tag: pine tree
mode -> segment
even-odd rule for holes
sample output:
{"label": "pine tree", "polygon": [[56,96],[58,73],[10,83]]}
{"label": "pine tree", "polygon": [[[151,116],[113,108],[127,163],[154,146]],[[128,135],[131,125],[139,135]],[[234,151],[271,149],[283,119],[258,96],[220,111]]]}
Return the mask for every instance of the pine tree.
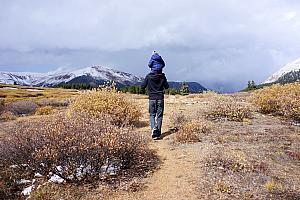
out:
{"label": "pine tree", "polygon": [[188,95],[190,93],[188,84],[185,82],[183,82],[181,88],[180,92],[182,96],[183,95]]}

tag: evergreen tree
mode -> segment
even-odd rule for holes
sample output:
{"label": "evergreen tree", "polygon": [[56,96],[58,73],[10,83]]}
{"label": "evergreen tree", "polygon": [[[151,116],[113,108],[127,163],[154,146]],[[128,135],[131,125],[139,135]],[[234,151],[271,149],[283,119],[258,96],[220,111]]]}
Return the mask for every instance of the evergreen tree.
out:
{"label": "evergreen tree", "polygon": [[250,89],[251,87],[251,81],[249,79],[247,88]]}
{"label": "evergreen tree", "polygon": [[251,84],[252,89],[255,89],[256,87],[256,85],[254,81],[252,79]]}
{"label": "evergreen tree", "polygon": [[180,92],[182,96],[183,95],[188,95],[190,93],[188,84],[185,82],[183,82],[181,88]]}

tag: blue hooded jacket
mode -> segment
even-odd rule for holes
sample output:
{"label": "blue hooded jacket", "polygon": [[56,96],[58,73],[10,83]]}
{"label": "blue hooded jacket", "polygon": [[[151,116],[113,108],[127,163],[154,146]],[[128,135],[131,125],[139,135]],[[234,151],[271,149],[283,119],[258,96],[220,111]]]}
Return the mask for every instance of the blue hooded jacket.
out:
{"label": "blue hooded jacket", "polygon": [[151,57],[151,58],[148,65],[152,72],[157,73],[157,72],[161,73],[163,68],[164,66],[165,68],[165,63],[161,56],[157,53],[154,53]]}

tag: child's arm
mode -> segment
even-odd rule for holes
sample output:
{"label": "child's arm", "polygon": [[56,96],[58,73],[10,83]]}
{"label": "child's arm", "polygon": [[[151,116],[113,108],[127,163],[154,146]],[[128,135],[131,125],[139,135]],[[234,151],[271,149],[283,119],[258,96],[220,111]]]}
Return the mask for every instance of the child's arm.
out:
{"label": "child's arm", "polygon": [[148,85],[148,75],[147,75],[141,85],[142,92],[144,93],[145,89]]}

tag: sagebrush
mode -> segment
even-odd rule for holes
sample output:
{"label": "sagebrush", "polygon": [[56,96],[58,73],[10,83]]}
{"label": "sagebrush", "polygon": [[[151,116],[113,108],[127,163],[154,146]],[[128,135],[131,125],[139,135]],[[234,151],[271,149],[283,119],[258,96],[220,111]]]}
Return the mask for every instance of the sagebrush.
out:
{"label": "sagebrush", "polygon": [[232,98],[219,98],[217,101],[213,102],[212,106],[210,110],[207,115],[208,118],[212,119],[216,119],[225,118],[230,121],[234,121],[241,122],[246,119],[251,118],[251,111],[250,107],[242,103],[234,101]]}
{"label": "sagebrush", "polygon": [[36,112],[37,115],[49,115],[54,113],[55,111],[55,109],[51,106],[42,106],[44,107],[39,107]]}
{"label": "sagebrush", "polygon": [[177,130],[181,128],[183,124],[189,121],[190,120],[189,117],[188,117],[181,112],[177,113],[175,112],[174,114],[173,112],[170,118],[170,124],[173,129]]}
{"label": "sagebrush", "polygon": [[0,121],[6,121],[15,120],[17,118],[14,114],[14,113],[7,111],[5,111],[1,113],[0,116]]}
{"label": "sagebrush", "polygon": [[43,99],[37,102],[37,104],[41,107],[51,106],[52,107],[66,107],[71,103],[71,99],[59,100],[61,99]]}
{"label": "sagebrush", "polygon": [[0,114],[4,111],[5,107],[5,103],[4,99],[0,99]]}
{"label": "sagebrush", "polygon": [[300,121],[300,83],[291,83],[293,84],[280,85],[278,84],[267,87],[264,88],[255,92],[252,101],[255,105],[257,105],[262,113],[270,114],[279,115],[296,120]]}
{"label": "sagebrush", "polygon": [[108,90],[110,89],[103,88],[98,91],[93,90],[85,93],[77,97],[74,102],[70,106],[69,112],[84,112],[93,117],[97,118],[103,115],[107,115],[111,116],[113,123],[117,125],[126,124],[133,124],[139,121],[140,116],[141,118],[141,113],[137,106],[127,99],[126,100],[125,94],[121,93],[114,89]]}
{"label": "sagebrush", "polygon": [[25,178],[33,178],[35,172],[42,174],[45,178],[50,174],[55,174],[62,178],[67,182],[76,183],[88,180],[99,180],[102,175],[113,172],[116,176],[124,170],[135,167],[139,170],[146,170],[145,166],[149,166],[154,155],[149,148],[145,139],[130,127],[124,128],[111,124],[111,118],[106,116],[95,118],[91,118],[85,114],[76,113],[72,115],[67,115],[61,114],[56,116],[52,116],[36,121],[17,123],[15,127],[10,130],[10,134],[1,141],[0,146],[0,158],[1,168],[5,169],[13,165],[18,166],[15,170],[20,174],[18,170],[20,166],[26,166],[26,173],[21,173],[18,179]]}
{"label": "sagebrush", "polygon": [[200,142],[203,135],[209,133],[212,129],[212,124],[209,122],[205,120],[192,120],[192,121],[182,124],[179,129],[175,134],[175,141],[182,143],[187,143]]}
{"label": "sagebrush", "polygon": [[22,100],[24,101],[18,101],[8,104],[6,110],[15,114],[16,115],[30,115],[35,113],[38,106],[37,105],[37,104],[32,101]]}

